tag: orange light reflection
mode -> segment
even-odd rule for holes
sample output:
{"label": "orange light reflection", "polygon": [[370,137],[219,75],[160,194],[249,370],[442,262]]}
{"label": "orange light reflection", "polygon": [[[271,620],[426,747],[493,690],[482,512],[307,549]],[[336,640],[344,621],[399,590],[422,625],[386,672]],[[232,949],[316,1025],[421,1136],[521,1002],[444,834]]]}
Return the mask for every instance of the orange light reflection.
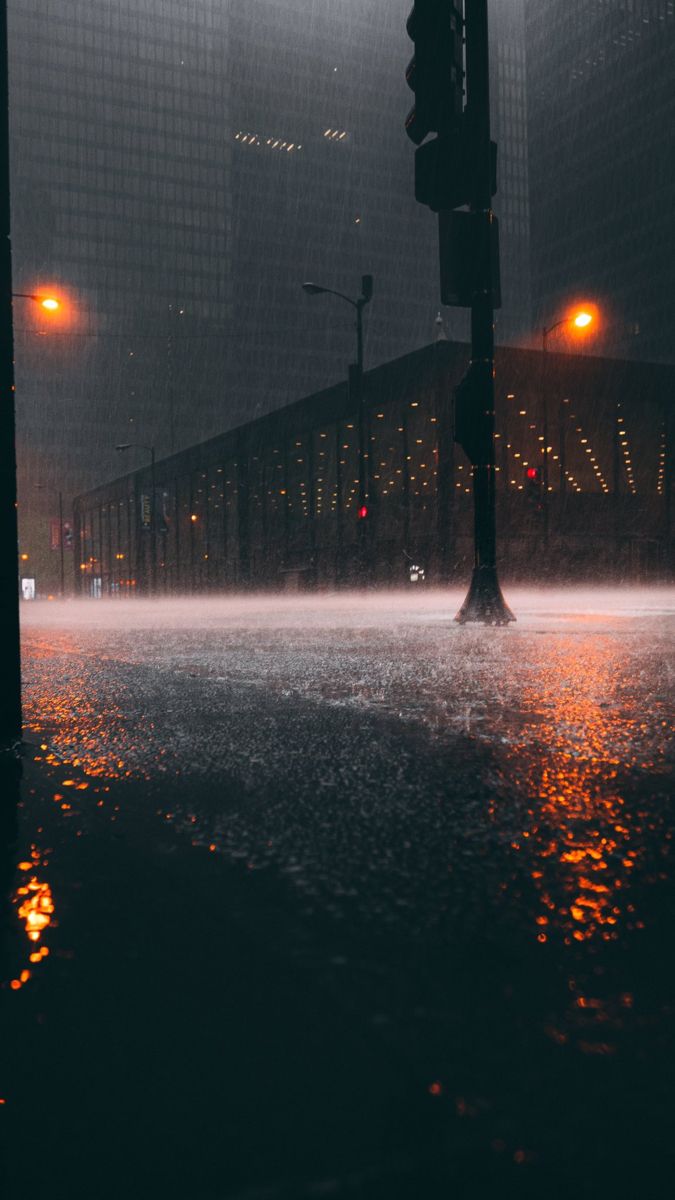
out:
{"label": "orange light reflection", "polygon": [[512,845],[514,851],[526,853],[531,862],[530,874],[540,899],[540,911],[536,917],[536,936],[544,944],[553,930],[562,935],[565,943],[617,940],[620,925],[640,927],[625,896],[629,877],[640,857],[640,813],[629,812],[618,781],[620,770],[649,766],[640,750],[639,723],[628,716],[616,717],[620,708],[613,694],[620,673],[614,670],[614,648],[596,635],[586,641],[577,638],[561,640],[551,651],[543,672],[526,687],[522,699],[526,715],[521,737],[509,752],[508,781],[529,798],[527,824]]}
{"label": "orange light reflection", "polygon": [[[111,705],[102,706],[99,697],[92,695],[86,672],[76,667],[77,653],[74,641],[66,634],[52,635],[48,638],[33,640],[30,658],[40,670],[34,672],[25,695],[25,717],[27,728],[44,738],[46,728],[53,730],[50,753],[45,753],[43,761],[53,767],[64,769],[58,780],[59,790],[54,796],[54,800],[64,800],[60,788],[84,792],[89,786],[86,780],[71,777],[68,770],[73,768],[90,778],[118,779],[130,776],[133,772],[127,767],[126,754],[134,743],[121,709]],[[58,664],[61,655],[70,655],[73,666],[66,678],[59,671]]]}
{"label": "orange light reflection", "polygon": [[[13,903],[16,908],[18,920],[22,923],[29,945],[28,961],[33,969],[49,956],[49,949],[44,943],[40,944],[49,927],[54,923],[55,906],[51,888],[48,882],[40,878],[38,871],[43,864],[41,852],[34,844],[31,848],[31,863],[23,861],[17,865],[23,876],[13,895]],[[12,991],[18,991],[32,978],[33,970],[26,967],[8,982]],[[26,879],[27,870],[32,871],[30,877]]]}

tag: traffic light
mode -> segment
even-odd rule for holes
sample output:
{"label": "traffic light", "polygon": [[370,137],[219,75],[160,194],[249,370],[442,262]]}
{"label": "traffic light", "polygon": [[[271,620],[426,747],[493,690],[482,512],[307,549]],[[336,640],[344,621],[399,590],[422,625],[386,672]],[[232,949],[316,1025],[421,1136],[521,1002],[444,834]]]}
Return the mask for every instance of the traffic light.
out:
{"label": "traffic light", "polygon": [[463,107],[464,80],[463,57],[463,0],[416,0],[407,22],[407,31],[414,44],[414,55],[406,69],[406,79],[415,96],[415,103],[405,121],[406,133],[418,147],[431,132],[448,133],[461,115]]}
{"label": "traffic light", "polygon": [[473,466],[487,465],[492,449],[493,413],[488,406],[492,392],[491,368],[489,363],[481,361],[474,361],[454,392],[454,441],[461,445]]}
{"label": "traffic light", "polygon": [[526,469],[526,480],[525,489],[528,502],[535,507],[541,507],[542,480],[542,476],[540,468],[531,466]]}
{"label": "traffic light", "polygon": [[[415,154],[415,198],[436,212],[449,211],[473,203],[479,191],[484,169],[482,144],[476,133],[474,114],[464,107],[464,31],[469,22],[470,9],[464,21],[464,0],[417,0],[407,21],[407,30],[415,46],[415,53],[406,71],[407,82],[415,94],[415,104],[406,118],[406,132],[418,148]],[[491,196],[497,192],[497,145],[490,141],[490,180]],[[426,142],[427,135],[434,132],[439,136]]]}
{"label": "traffic light", "polygon": [[357,519],[360,521],[364,521],[368,518],[369,514],[369,510],[367,505],[363,504],[358,508],[357,513]]}
{"label": "traffic light", "polygon": [[[415,151],[415,197],[418,202],[426,205],[434,212],[448,211],[470,203],[475,189],[475,181],[479,168],[476,157],[477,147],[468,127],[464,116],[458,118],[456,126],[447,133],[426,142]],[[491,195],[495,195],[497,188],[497,144],[492,140],[490,144]]]}
{"label": "traffic light", "polygon": [[476,294],[486,292],[488,280],[493,308],[499,308],[501,304],[499,237],[498,221],[494,214],[460,211],[440,211],[439,216],[439,254],[441,293],[441,303],[450,306],[470,307]]}

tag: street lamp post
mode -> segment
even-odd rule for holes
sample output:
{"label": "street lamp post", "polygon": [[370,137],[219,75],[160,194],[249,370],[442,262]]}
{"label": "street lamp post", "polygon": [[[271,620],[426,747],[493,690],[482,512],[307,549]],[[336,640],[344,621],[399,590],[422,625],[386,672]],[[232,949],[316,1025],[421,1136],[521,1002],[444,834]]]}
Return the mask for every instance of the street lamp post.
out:
{"label": "street lamp post", "polygon": [[63,510],[63,497],[62,492],[59,488],[58,494],[59,512],[59,541],[60,563],[60,590],[61,600],[65,595],[64,549],[64,533]]}
{"label": "street lamp post", "polygon": [[[356,300],[336,290],[309,282],[302,283],[302,288],[307,294],[314,295],[323,293],[335,296],[343,300],[354,308],[356,313],[356,324],[357,351],[355,368],[349,370],[350,399],[356,399],[358,421],[358,505],[360,538],[359,543],[361,572],[365,567],[365,540],[368,522],[365,518],[367,514],[368,487],[366,473],[366,456],[365,401],[363,384],[364,370],[363,337],[363,310],[372,298],[373,292],[373,275],[362,275],[361,286],[361,294]],[[341,499],[338,495],[338,506]]]}
{"label": "street lamp post", "polygon": [[[0,0],[0,342],[2,349],[0,356],[0,621],[6,646],[0,690],[0,769],[5,782],[5,762],[9,761],[15,783],[16,765],[15,749],[22,736],[21,678],[18,576],[18,543],[15,420],[14,340],[13,335],[9,128],[9,83],[7,7],[6,0]],[[21,297],[44,302],[53,298],[16,293]]]}
{"label": "street lamp post", "polygon": [[130,448],[138,448],[146,450],[150,455],[151,479],[150,531],[151,540],[150,592],[154,593],[156,589],[156,571],[157,567],[156,558],[156,512],[155,447],[139,443],[122,443],[115,446],[116,451],[125,451]]}
{"label": "street lamp post", "polygon": [[61,302],[55,297],[42,295],[33,293],[27,294],[25,293],[11,292],[12,298],[22,298],[29,299],[34,301],[47,311],[52,312],[58,311],[61,306]]}
{"label": "street lamp post", "polygon": [[8,61],[7,52],[7,4],[2,0],[0,7],[0,105],[2,112],[0,119],[0,340],[2,347],[0,358],[0,621],[6,646],[0,691],[0,781],[5,779],[5,764],[9,761],[11,770],[15,769],[15,748],[21,737],[22,728],[18,577],[19,568],[18,553],[13,332],[9,165]]}
{"label": "street lamp post", "polygon": [[0,621],[6,640],[6,653],[0,697],[0,752],[9,750],[20,740],[22,731],[21,682],[17,548],[18,544],[17,511],[13,334],[13,298],[32,300],[51,312],[61,307],[57,298],[31,293],[20,293],[12,291],[7,105],[6,8],[4,4],[0,13],[0,59],[2,122],[0,133],[0,177],[4,181],[0,195],[0,328],[3,352],[0,356]]}
{"label": "street lamp post", "polygon": [[580,330],[588,327],[593,321],[593,314],[585,309],[581,309],[573,315],[565,317],[547,327],[542,328],[541,392],[542,402],[543,462],[542,467],[542,478],[543,492],[542,503],[544,534],[544,546],[548,550],[549,540],[550,519],[549,506],[549,443],[547,355],[549,337],[555,331],[565,326],[573,326]]}

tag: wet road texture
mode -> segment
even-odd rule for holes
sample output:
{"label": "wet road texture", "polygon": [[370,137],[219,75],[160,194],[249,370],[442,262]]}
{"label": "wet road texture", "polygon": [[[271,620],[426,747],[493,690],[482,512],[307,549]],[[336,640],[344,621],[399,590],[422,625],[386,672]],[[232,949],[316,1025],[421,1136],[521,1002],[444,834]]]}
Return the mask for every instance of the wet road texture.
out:
{"label": "wet road texture", "polygon": [[504,629],[456,626],[460,593],[24,604],[25,752],[17,842],[8,846],[3,868],[0,1111],[4,1197],[182,1197],[187,1200],[291,1200],[307,1197],[644,1197],[671,1194],[675,1153],[672,1094],[675,1075],[672,713],[675,595],[658,590],[508,592],[519,622]]}

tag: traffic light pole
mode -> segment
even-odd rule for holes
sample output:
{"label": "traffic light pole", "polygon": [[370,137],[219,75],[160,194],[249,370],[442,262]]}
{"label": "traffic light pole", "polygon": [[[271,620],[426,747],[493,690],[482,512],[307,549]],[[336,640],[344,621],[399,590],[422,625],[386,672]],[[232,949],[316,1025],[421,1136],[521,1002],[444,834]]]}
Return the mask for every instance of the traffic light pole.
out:
{"label": "traffic light pole", "polygon": [[466,114],[471,140],[476,149],[476,167],[470,212],[481,215],[481,277],[472,297],[471,314],[472,367],[481,383],[477,401],[483,414],[481,442],[473,467],[474,521],[474,567],[469,592],[456,618],[459,623],[476,622],[499,625],[515,620],[502,595],[498,580],[496,562],[496,484],[494,430],[494,343],[493,276],[491,259],[492,181],[489,99],[489,66],[487,0],[466,0],[465,10],[467,103]]}
{"label": "traffic light pole", "polygon": [[358,531],[357,537],[358,573],[361,582],[367,582],[369,575],[369,543],[368,496],[372,489],[370,459],[366,449],[368,433],[366,415],[364,384],[363,310],[373,297],[373,276],[366,274],[361,277],[361,295],[355,300],[341,292],[308,281],[302,284],[303,290],[311,295],[324,293],[336,296],[351,305],[356,315],[357,354],[355,364],[350,364],[348,371],[348,392],[350,407],[357,415],[358,455],[358,507],[357,511]]}
{"label": "traffic light pole", "polygon": [[65,588],[64,535],[63,506],[63,494],[61,489],[58,493],[60,539],[59,537],[60,560],[60,596],[62,600],[65,595]]}
{"label": "traffic light pole", "polygon": [[359,481],[359,509],[366,504],[367,489],[366,478],[366,446],[365,409],[363,389],[364,375],[363,344],[363,308],[366,302],[361,296],[356,302],[357,359],[356,366],[356,383],[358,395],[358,435],[359,469],[358,473]]}
{"label": "traffic light pole", "polygon": [[2,759],[18,745],[22,731],[18,580],[18,553],[14,387],[11,252],[10,231],[7,20],[7,7],[4,1],[0,4],[0,106],[2,110],[0,133],[0,316],[0,627],[4,641],[2,680],[0,684],[0,755]]}
{"label": "traffic light pole", "polygon": [[541,386],[542,408],[542,431],[544,442],[542,470],[542,481],[543,485],[542,496],[543,532],[544,551],[548,555],[550,524],[549,495],[549,417],[547,355],[548,347],[547,343],[548,331],[545,327],[542,332]]}
{"label": "traffic light pole", "polygon": [[154,445],[150,447],[151,459],[151,524],[150,528],[151,536],[151,570],[150,574],[151,592],[154,596],[157,590],[157,532],[156,509],[156,480],[155,457],[155,449]]}

